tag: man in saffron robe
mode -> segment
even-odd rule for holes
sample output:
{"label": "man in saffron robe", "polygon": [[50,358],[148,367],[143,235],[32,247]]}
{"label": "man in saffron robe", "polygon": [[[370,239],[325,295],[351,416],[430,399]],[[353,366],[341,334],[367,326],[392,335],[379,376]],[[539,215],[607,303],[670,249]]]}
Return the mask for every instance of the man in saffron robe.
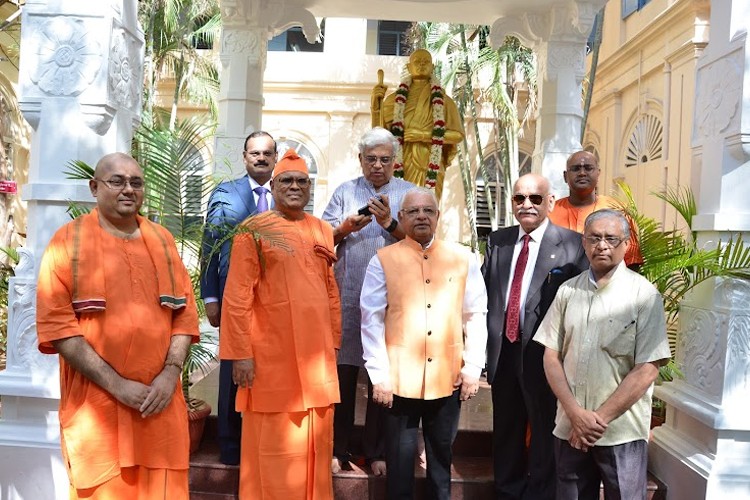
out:
{"label": "man in saffron robe", "polygon": [[234,240],[222,309],[220,347],[220,358],[233,360],[233,378],[238,387],[236,409],[243,414],[240,468],[240,499],[245,500],[327,500],[333,498],[331,468],[333,448],[333,412],[339,397],[335,352],[340,347],[341,327],[339,294],[332,266],[335,259],[332,228],[329,224],[303,212],[309,200],[311,185],[306,164],[292,149],[277,163],[270,183],[276,209],[246,219]]}
{"label": "man in saffron robe", "polygon": [[[617,201],[609,196],[597,194],[597,188],[600,171],[599,163],[595,155],[587,151],[579,151],[574,153],[568,158],[563,176],[569,187],[569,196],[556,201],[554,208],[548,217],[554,224],[583,234],[585,220],[592,212],[605,208],[619,208]],[[630,224],[630,242],[625,257],[626,266],[636,269],[643,262],[637,236],[637,229],[631,219]]]}
{"label": "man in saffron robe", "polygon": [[60,413],[62,452],[70,475],[70,499],[138,498],[143,499],[188,499],[188,464],[189,446],[187,410],[180,385],[182,366],[191,342],[198,340],[198,318],[190,280],[168,230],[136,214],[143,201],[144,177],[135,159],[119,152],[102,157],[88,186],[97,202],[96,209],[63,226],[53,237],[42,259],[37,292],[37,326],[40,352],[59,353],[61,390]]}
{"label": "man in saffron robe", "polygon": [[380,83],[373,88],[371,109],[372,117],[372,127],[381,126],[392,132],[399,140],[401,146],[393,174],[419,186],[434,188],[438,201],[441,197],[445,171],[457,153],[457,144],[463,140],[464,134],[463,124],[454,101],[449,97],[432,76],[434,69],[431,55],[427,50],[419,49],[411,54],[407,67],[410,77],[400,85],[398,90],[384,98],[387,87]]}

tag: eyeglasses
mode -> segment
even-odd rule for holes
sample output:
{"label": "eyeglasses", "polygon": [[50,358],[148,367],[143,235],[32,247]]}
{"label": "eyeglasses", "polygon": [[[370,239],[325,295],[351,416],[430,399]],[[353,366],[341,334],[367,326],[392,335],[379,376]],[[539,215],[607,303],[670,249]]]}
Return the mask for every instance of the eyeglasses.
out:
{"label": "eyeglasses", "polygon": [[539,194],[533,194],[528,196],[520,194],[515,194],[512,198],[514,202],[518,205],[524,204],[527,197],[533,205],[541,205],[544,200],[544,196]]}
{"label": "eyeglasses", "polygon": [[381,164],[385,166],[390,165],[394,158],[393,156],[380,156],[382,157],[374,156],[364,156],[365,160],[369,165],[373,165],[379,160]]}
{"label": "eyeglasses", "polygon": [[616,248],[625,240],[619,237],[607,236],[603,237],[599,236],[584,236],[583,239],[585,242],[592,246],[598,246],[600,242],[604,242],[606,247],[611,248]]}
{"label": "eyeglasses", "polygon": [[126,178],[115,176],[107,180],[94,178],[95,181],[104,183],[104,185],[113,190],[121,190],[125,189],[126,185],[129,185],[133,191],[143,191],[146,182],[141,178]]}
{"label": "eyeglasses", "polygon": [[577,164],[566,167],[569,172],[577,173],[583,170],[587,173],[590,173],[597,169],[597,166],[593,164]]}
{"label": "eyeglasses", "polygon": [[282,177],[281,178],[275,179],[274,182],[278,182],[282,188],[287,189],[291,187],[295,182],[300,188],[304,189],[311,185],[311,180],[308,178],[283,177]]}
{"label": "eyeglasses", "polygon": [[421,211],[424,215],[430,218],[437,216],[437,209],[430,207],[413,207],[406,209],[402,209],[402,212],[408,217],[412,218],[418,216]]}
{"label": "eyeglasses", "polygon": [[276,155],[276,152],[274,151],[269,150],[265,151],[258,151],[252,150],[254,151],[244,151],[246,152],[244,153],[253,158],[258,158],[262,156],[268,158],[270,158]]}

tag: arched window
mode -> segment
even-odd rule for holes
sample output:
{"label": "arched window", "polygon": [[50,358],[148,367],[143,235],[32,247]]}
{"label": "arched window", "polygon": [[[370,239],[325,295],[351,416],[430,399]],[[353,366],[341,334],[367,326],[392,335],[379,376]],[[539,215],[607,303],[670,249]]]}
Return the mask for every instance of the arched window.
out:
{"label": "arched window", "polygon": [[632,167],[662,158],[663,133],[663,129],[661,121],[657,116],[651,115],[643,115],[636,123],[630,133],[625,154],[624,164],[626,168]]}
{"label": "arched window", "polygon": [[309,148],[305,144],[298,140],[282,137],[277,140],[277,144],[278,158],[281,159],[288,149],[294,149],[300,157],[304,159],[308,167],[311,184],[310,192],[311,194],[310,199],[305,208],[305,212],[311,214],[313,213],[315,189],[318,171],[316,160]]}

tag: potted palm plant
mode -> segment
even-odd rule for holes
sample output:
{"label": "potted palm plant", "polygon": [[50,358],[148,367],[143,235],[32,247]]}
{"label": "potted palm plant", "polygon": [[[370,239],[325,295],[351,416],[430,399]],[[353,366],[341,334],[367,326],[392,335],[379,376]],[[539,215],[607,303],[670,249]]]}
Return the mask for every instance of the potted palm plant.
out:
{"label": "potted palm plant", "polygon": [[[638,210],[630,187],[625,182],[618,182],[624,196],[620,201],[622,210],[634,220],[638,228],[639,241],[644,262],[639,271],[656,286],[663,298],[666,317],[667,331],[672,357],[668,363],[660,368],[658,383],[670,381],[683,375],[674,359],[679,334],[678,319],[680,303],[690,291],[700,284],[712,278],[731,278],[750,279],[750,248],[746,247],[740,234],[720,242],[714,248],[703,248],[698,245],[696,232],[690,230],[697,208],[695,197],[689,188],[671,188],[662,193],[652,193],[676,211],[683,221],[687,230],[673,229],[667,230],[652,218],[648,217]],[[658,424],[663,421],[666,411],[664,402],[655,398],[653,408],[654,423]]]}

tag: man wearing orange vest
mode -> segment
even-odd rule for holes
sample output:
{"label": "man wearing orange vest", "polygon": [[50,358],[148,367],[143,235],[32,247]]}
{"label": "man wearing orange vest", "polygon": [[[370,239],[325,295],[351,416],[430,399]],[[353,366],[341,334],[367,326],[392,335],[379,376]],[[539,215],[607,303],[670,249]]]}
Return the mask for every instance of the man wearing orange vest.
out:
{"label": "man wearing orange vest", "polygon": [[385,416],[387,498],[412,499],[418,424],[421,420],[427,452],[427,485],[425,498],[450,500],[450,473],[452,458],[452,445],[457,429],[461,403],[477,393],[480,373],[485,363],[487,297],[478,261],[465,247],[434,239],[439,213],[434,192],[425,188],[412,188],[402,199],[399,221],[407,237],[403,240],[379,250],[368,265],[361,295],[362,335],[365,365],[373,385],[373,400],[389,409]]}

